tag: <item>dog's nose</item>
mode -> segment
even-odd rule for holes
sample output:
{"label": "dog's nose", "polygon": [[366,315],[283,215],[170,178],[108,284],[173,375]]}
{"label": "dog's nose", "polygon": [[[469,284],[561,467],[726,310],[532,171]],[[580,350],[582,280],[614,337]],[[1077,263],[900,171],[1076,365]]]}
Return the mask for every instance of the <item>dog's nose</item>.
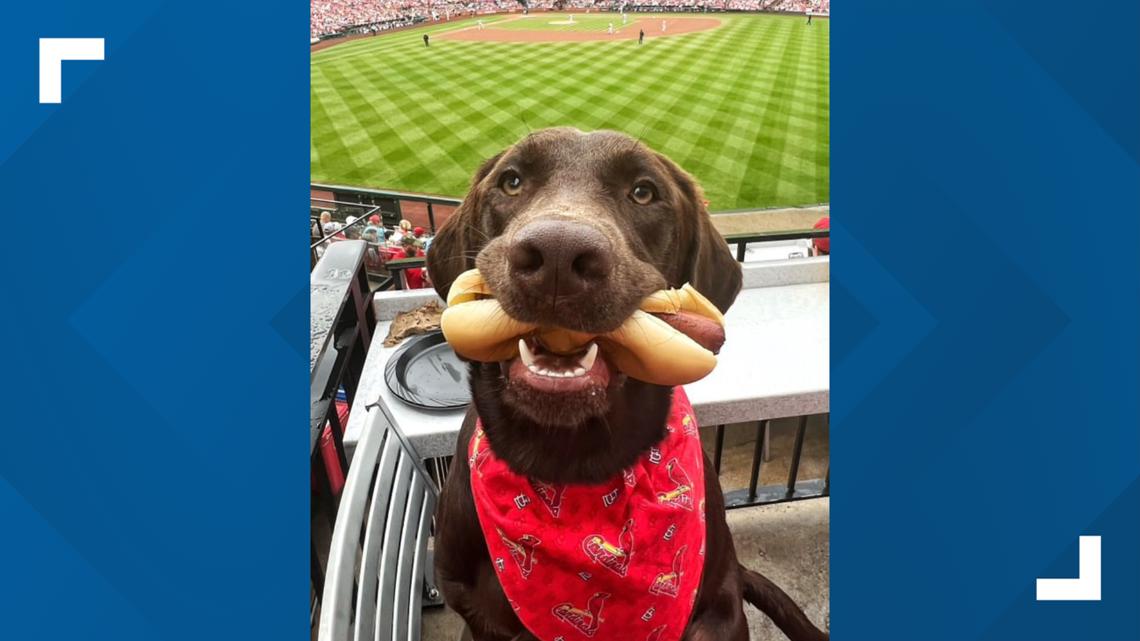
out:
{"label": "dog's nose", "polygon": [[546,220],[529,223],[517,233],[508,252],[508,260],[512,276],[517,284],[531,290],[535,294],[558,296],[580,293],[602,282],[610,275],[613,265],[609,240],[600,232],[589,225],[567,221]]}

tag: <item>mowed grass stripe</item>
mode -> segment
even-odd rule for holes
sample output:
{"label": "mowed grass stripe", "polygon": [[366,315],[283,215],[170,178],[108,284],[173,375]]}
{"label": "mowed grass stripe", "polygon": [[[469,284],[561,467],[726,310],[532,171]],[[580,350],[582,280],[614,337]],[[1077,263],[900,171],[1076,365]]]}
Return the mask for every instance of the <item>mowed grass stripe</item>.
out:
{"label": "mowed grass stripe", "polygon": [[[313,179],[463,196],[471,173],[482,160],[524,135],[528,129],[559,125],[623,130],[673,158],[701,181],[714,209],[823,202],[828,198],[829,85],[826,20],[807,28],[798,17],[760,16],[724,16],[721,29],[656,39],[648,29],[645,46],[630,40],[563,43],[494,43],[434,39],[430,49],[423,46],[420,29],[351,42],[313,55]],[[457,28],[454,23],[432,31]]]}
{"label": "mowed grass stripe", "polygon": [[[358,171],[357,181],[362,174],[372,180],[381,179],[393,173],[398,175],[431,174],[429,168],[420,161],[439,147],[424,140],[423,154],[411,153],[400,153],[402,149],[414,148],[419,142],[414,137],[417,131],[411,118],[412,113],[395,107],[388,99],[388,93],[376,91],[368,74],[357,74],[352,81],[335,66],[327,68],[328,77],[339,87],[338,95],[355,105],[353,109],[355,119],[367,132],[382,127],[391,127],[392,134],[384,138],[369,137],[370,146],[381,156],[378,161],[354,163]],[[372,168],[378,165],[384,166],[387,170],[381,175],[374,174]],[[392,171],[397,168],[397,163],[402,163],[397,172]],[[368,91],[367,98],[361,90]],[[395,143],[402,142],[402,146]]]}
{"label": "mowed grass stripe", "polygon": [[[473,144],[478,138],[479,131],[469,123],[482,117],[478,115],[494,107],[478,95],[470,92],[455,92],[451,97],[455,104],[451,105],[438,101],[438,94],[421,87],[414,92],[401,96],[400,108],[419,114],[418,121],[409,125],[417,128],[422,136],[422,140],[417,141],[414,147],[407,147],[407,152],[416,156],[425,145],[435,145],[443,149],[452,164],[447,170],[452,180],[465,180],[471,171],[470,160],[484,155],[484,151]],[[404,70],[395,67],[391,71],[392,86],[410,86],[412,80]],[[516,131],[515,135],[521,135],[522,131]],[[504,132],[498,135],[511,135]]]}
{"label": "mowed grass stripe", "polygon": [[[712,157],[719,155],[720,143],[711,148],[697,148],[708,120],[693,114],[702,103],[711,98],[719,99],[723,94],[706,88],[719,88],[739,76],[733,62],[724,63],[720,57],[723,47],[713,47],[704,36],[676,52],[678,59],[661,67],[666,68],[687,64],[692,69],[701,70],[689,74],[687,81],[678,82],[673,72],[665,75],[655,84],[652,90],[673,97],[665,109],[659,111],[657,117],[646,129],[647,138],[659,131],[671,135],[663,151],[689,171],[699,176],[711,167]],[[734,49],[741,44],[743,35],[731,29],[722,35],[723,45]],[[715,112],[711,106],[704,115]],[[706,158],[710,161],[706,167]]]}
{"label": "mowed grass stripe", "polygon": [[[782,170],[786,160],[783,153],[789,134],[786,130],[786,116],[789,111],[786,100],[769,100],[764,103],[765,107],[760,119],[761,126],[741,184],[740,194],[743,199],[774,200],[778,197]],[[780,58],[776,65],[777,75],[770,95],[776,98],[787,85],[788,79],[794,75],[794,65],[799,53],[789,30],[779,46]]]}
{"label": "mowed grass stripe", "polygon": [[[387,171],[401,180],[413,182],[427,180],[441,173],[453,172],[457,175],[462,175],[461,159],[472,152],[452,145],[440,145],[424,131],[423,126],[429,120],[430,112],[414,110],[423,97],[413,93],[402,93],[394,89],[385,90],[385,87],[396,87],[401,86],[394,71],[367,66],[367,80],[356,82],[364,87],[373,101],[367,108],[376,115],[377,122],[383,120],[385,114],[399,114],[393,122],[384,123],[394,128],[395,137],[376,142],[386,160]],[[411,114],[419,114],[414,121]]]}

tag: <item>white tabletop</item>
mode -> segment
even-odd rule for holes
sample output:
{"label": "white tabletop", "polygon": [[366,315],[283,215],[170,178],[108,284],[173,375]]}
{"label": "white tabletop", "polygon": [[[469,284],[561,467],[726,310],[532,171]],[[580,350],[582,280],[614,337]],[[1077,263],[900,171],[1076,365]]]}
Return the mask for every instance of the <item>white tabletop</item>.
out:
{"label": "white tabletop", "polygon": [[[702,426],[707,427],[722,424],[829,412],[829,262],[824,258],[745,266],[745,287],[726,316],[726,342],[714,371],[708,377],[685,387]],[[380,402],[423,458],[453,454],[464,410],[437,412],[415,409],[396,398],[384,383],[384,369],[391,355],[399,348],[382,346],[395,311],[409,309],[436,297],[422,289],[418,292],[379,293],[374,303],[379,319],[361,377],[344,438],[346,447],[351,452],[362,433],[368,406]]]}

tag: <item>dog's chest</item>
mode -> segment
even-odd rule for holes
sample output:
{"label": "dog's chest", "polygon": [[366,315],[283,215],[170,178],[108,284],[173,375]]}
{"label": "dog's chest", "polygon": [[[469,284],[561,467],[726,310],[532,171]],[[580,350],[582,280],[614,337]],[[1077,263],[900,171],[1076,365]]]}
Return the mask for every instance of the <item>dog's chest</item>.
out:
{"label": "dog's chest", "polygon": [[602,485],[555,485],[516,475],[495,455],[479,426],[468,447],[472,490],[480,524],[497,577],[519,620],[541,641],[586,637],[599,641],[672,641],[681,637],[690,616],[703,570],[705,541],[703,456],[693,412],[681,387],[675,389],[666,438],[624,472]]}

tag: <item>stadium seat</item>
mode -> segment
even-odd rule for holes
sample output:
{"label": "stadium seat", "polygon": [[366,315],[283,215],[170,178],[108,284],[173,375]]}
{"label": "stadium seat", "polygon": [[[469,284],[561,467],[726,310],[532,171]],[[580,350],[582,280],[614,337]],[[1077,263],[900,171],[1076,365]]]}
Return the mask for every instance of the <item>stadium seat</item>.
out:
{"label": "stadium seat", "polygon": [[362,641],[366,640],[419,641],[421,632],[421,610],[425,599],[438,600],[427,543],[439,491],[417,455],[378,405],[372,407],[351,464],[332,536],[320,614],[318,637],[320,641]]}

